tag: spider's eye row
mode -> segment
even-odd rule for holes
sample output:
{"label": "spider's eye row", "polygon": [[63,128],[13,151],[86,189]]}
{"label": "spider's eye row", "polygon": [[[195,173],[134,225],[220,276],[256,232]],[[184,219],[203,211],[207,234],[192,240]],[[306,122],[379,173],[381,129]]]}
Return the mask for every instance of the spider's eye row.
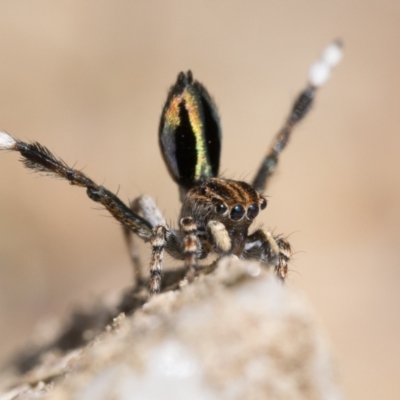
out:
{"label": "spider's eye row", "polygon": [[267,204],[267,200],[264,198],[262,198],[260,202],[260,206],[261,210],[264,210],[266,208]]}
{"label": "spider's eye row", "polygon": [[259,212],[259,206],[257,204],[253,204],[249,206],[247,213],[247,218],[251,220],[257,217],[257,216]]}
{"label": "spider's eye row", "polygon": [[216,207],[216,212],[221,215],[225,213],[227,210],[227,206],[225,204],[221,203],[219,203]]}
{"label": "spider's eye row", "polygon": [[233,207],[230,214],[230,218],[235,221],[238,221],[242,219],[246,212],[243,206],[241,205],[237,205]]}

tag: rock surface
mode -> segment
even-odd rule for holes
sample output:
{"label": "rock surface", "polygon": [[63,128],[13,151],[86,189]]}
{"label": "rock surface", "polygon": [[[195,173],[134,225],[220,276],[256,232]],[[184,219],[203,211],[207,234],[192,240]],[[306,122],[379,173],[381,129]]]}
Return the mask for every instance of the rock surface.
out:
{"label": "rock surface", "polygon": [[51,351],[41,357],[41,363],[22,376],[3,373],[5,385],[0,400],[50,399],[59,400],[75,399],[118,400],[171,398],[196,400],[231,399],[341,399],[333,363],[328,349],[307,303],[299,293],[281,284],[272,273],[255,262],[248,262],[225,258],[212,274],[200,276],[193,284],[184,286],[181,290],[165,292],[153,298],[129,317],[122,314],[84,346],[63,353]]}

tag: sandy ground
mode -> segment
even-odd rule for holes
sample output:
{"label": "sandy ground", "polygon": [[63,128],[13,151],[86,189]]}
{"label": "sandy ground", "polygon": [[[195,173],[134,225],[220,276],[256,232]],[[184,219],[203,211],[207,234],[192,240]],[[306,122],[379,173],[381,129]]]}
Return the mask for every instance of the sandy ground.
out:
{"label": "sandy ground", "polygon": [[[164,167],[157,145],[158,120],[166,93],[180,70],[192,69],[195,76],[205,84],[219,105],[224,135],[221,170],[226,177],[251,178],[272,137],[281,124],[292,100],[305,83],[308,66],[332,39],[339,37],[345,41],[345,58],[319,96],[312,114],[301,126],[282,159],[278,174],[268,190],[269,205],[257,222],[289,236],[296,253],[288,284],[304,290],[329,338],[339,367],[344,391],[350,399],[397,399],[400,393],[399,366],[400,354],[399,271],[400,212],[399,151],[400,55],[400,2],[393,1],[370,1],[250,2],[212,1],[126,2],[4,2],[0,5],[1,61],[0,66],[0,128],[23,139],[40,141],[66,161],[81,168],[94,179],[115,191],[126,201],[144,192],[153,195],[169,220],[175,221],[179,211],[177,190]],[[0,354],[2,361],[29,336],[37,322],[48,315],[65,313],[84,298],[105,291],[129,285],[132,273],[118,225],[88,200],[83,191],[61,182],[32,175],[18,163],[16,154],[0,154]],[[143,247],[144,263],[149,255]]]}

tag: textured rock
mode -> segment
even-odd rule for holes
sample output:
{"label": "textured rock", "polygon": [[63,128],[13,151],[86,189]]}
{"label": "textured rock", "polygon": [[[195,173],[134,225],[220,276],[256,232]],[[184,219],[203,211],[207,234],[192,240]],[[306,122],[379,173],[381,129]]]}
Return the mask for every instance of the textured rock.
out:
{"label": "textured rock", "polygon": [[22,381],[18,391],[5,393],[0,400],[41,398],[62,400],[69,399],[189,399],[340,399],[341,395],[337,386],[334,367],[327,347],[304,298],[293,290],[281,284],[272,273],[257,263],[240,261],[235,259],[223,259],[213,273],[200,278],[178,291],[169,291],[153,298],[131,316],[120,315],[99,335],[84,347],[46,361],[28,374],[31,386]]}

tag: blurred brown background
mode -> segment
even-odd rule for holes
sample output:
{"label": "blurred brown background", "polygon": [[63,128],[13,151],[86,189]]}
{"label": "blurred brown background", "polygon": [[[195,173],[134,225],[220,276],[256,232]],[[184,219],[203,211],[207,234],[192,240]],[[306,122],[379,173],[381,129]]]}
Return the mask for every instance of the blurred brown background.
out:
{"label": "blurred brown background", "polygon": [[[269,206],[258,220],[279,233],[289,234],[296,253],[288,283],[305,291],[331,343],[338,365],[345,394],[352,399],[397,399],[400,393],[400,317],[399,312],[400,170],[400,2],[394,0],[376,1],[173,1],[144,2],[134,1],[57,1],[26,2],[13,0],[0,2],[0,128],[22,139],[40,141],[68,162],[84,169],[89,176],[118,193],[126,201],[142,193],[152,194],[170,221],[175,221],[179,211],[177,188],[168,176],[159,153],[157,135],[159,117],[167,91],[180,70],[193,69],[195,77],[205,83],[219,105],[224,135],[221,170],[227,177],[251,178],[298,91],[304,87],[308,67],[331,40],[340,37],[345,41],[345,59],[319,94],[313,111],[299,128],[282,159],[278,174],[269,189]],[[37,322],[51,314],[64,314],[89,296],[127,286],[131,278],[131,267],[118,224],[87,199],[85,192],[64,182],[31,174],[19,164],[17,154],[0,154],[0,357],[2,361],[29,336]]]}

